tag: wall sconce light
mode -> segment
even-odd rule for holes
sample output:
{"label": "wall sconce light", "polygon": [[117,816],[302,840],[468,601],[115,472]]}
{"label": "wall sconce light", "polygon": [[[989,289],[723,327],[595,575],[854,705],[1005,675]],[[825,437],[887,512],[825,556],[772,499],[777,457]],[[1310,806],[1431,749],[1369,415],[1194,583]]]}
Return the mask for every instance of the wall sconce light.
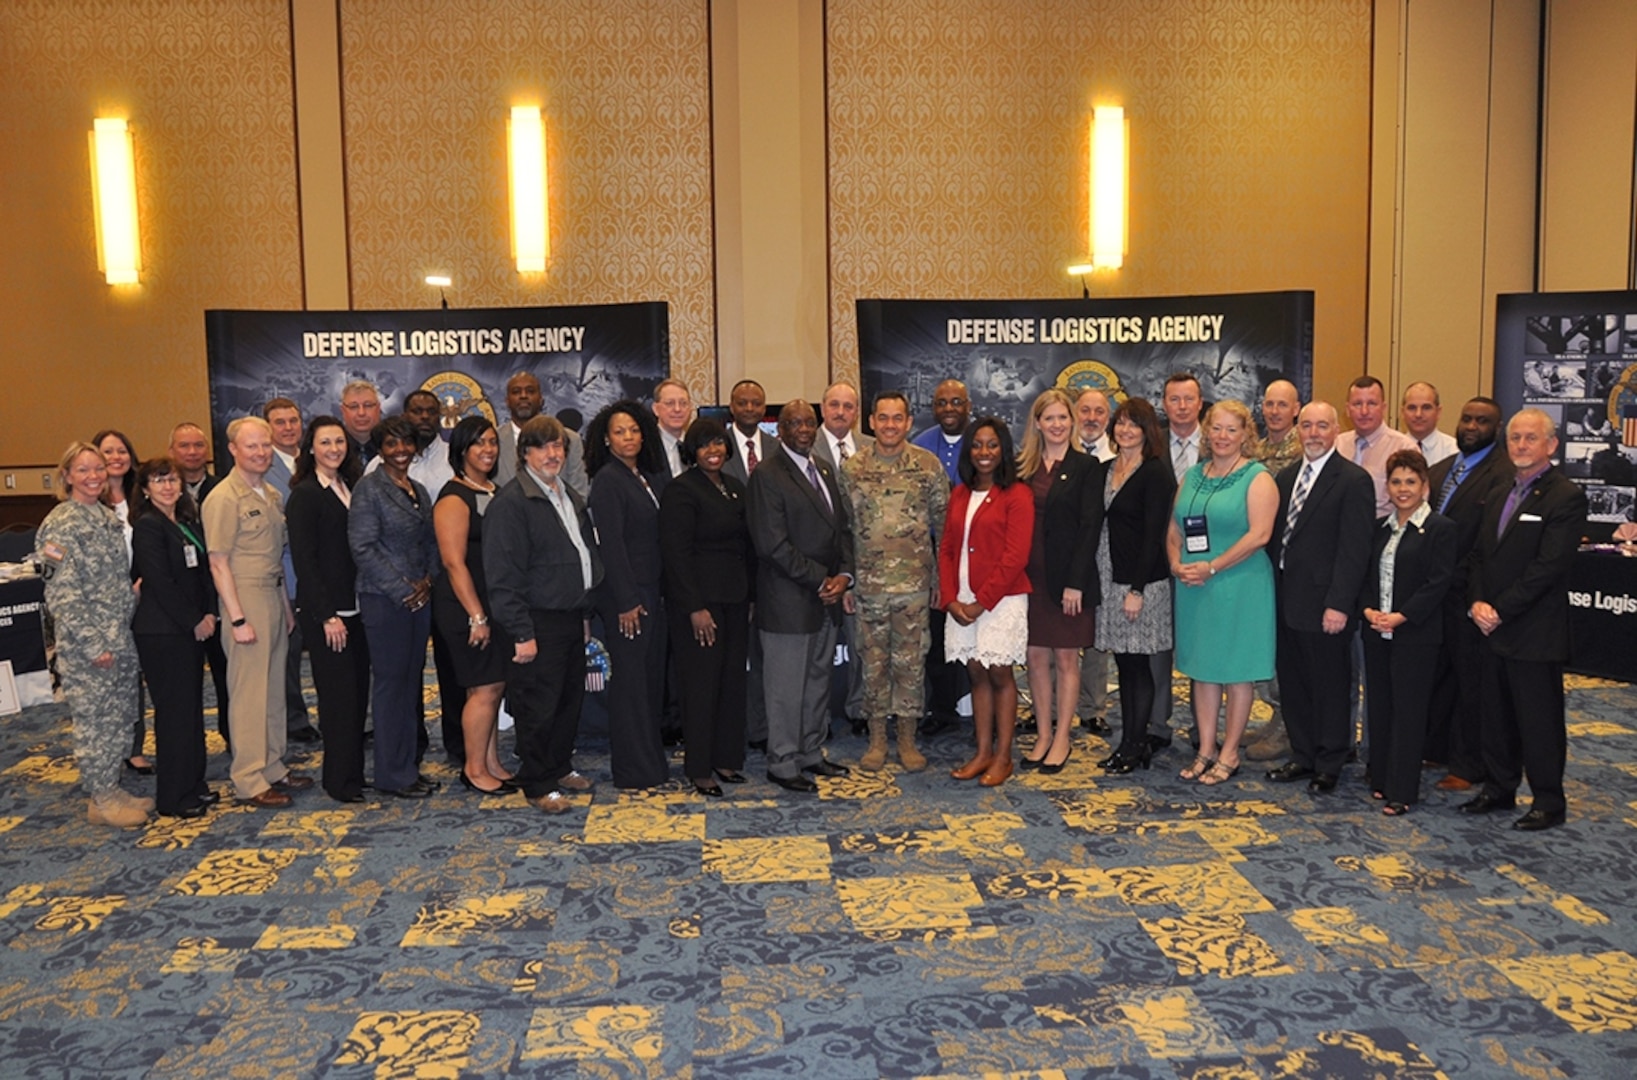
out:
{"label": "wall sconce light", "polygon": [[547,180],[543,118],[539,106],[514,106],[511,110],[508,132],[512,240],[512,252],[518,273],[544,272],[550,252],[547,216]]}
{"label": "wall sconce light", "polygon": [[109,284],[137,284],[141,267],[132,138],[125,118],[95,118],[90,141],[98,266]]}
{"label": "wall sconce light", "polygon": [[1127,232],[1128,171],[1127,166],[1128,130],[1122,106],[1096,106],[1091,127],[1090,233],[1091,264],[1098,269],[1119,269],[1126,250]]}

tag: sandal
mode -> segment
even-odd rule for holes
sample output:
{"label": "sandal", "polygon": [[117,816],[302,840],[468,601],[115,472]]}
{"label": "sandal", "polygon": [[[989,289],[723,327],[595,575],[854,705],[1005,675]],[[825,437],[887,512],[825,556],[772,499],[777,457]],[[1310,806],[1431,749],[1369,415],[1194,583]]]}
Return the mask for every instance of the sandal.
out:
{"label": "sandal", "polygon": [[1219,760],[1212,763],[1209,769],[1199,776],[1199,783],[1206,786],[1214,786],[1225,782],[1238,774],[1242,763],[1237,761],[1232,767],[1227,766],[1225,762]]}
{"label": "sandal", "polygon": [[1386,816],[1401,816],[1407,814],[1409,810],[1408,805],[1404,803],[1395,801],[1393,802],[1387,802],[1382,809],[1382,813]]}
{"label": "sandal", "polygon": [[1192,781],[1197,781],[1217,763],[1215,759],[1207,757],[1202,754],[1198,754],[1190,765],[1178,774],[1181,779]]}

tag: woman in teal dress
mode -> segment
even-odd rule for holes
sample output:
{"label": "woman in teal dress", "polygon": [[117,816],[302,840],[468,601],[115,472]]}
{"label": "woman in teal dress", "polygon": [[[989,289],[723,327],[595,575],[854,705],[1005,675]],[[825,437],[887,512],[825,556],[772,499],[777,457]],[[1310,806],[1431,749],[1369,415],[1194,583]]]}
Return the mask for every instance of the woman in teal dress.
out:
{"label": "woman in teal dress", "polygon": [[[1256,434],[1248,407],[1231,399],[1213,405],[1205,421],[1209,454],[1186,472],[1174,504],[1167,544],[1172,574],[1176,578],[1174,631],[1177,668],[1193,680],[1192,697],[1201,750],[1180,777],[1210,785],[1222,783],[1238,773],[1241,760],[1239,745],[1249,717],[1256,681],[1273,677],[1275,657],[1275,609],[1273,571],[1264,549],[1271,537],[1280,497],[1269,473],[1248,455]],[[1218,715],[1225,692],[1227,704],[1222,746],[1215,753]]]}

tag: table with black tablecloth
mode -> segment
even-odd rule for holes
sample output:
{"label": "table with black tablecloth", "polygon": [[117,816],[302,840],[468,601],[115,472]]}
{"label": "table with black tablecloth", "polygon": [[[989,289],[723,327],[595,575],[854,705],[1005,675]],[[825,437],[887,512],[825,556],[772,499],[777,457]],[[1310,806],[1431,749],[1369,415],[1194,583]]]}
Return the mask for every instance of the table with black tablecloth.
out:
{"label": "table with black tablecloth", "polygon": [[20,703],[23,707],[50,702],[53,698],[42,629],[41,614],[43,607],[43,580],[37,577],[26,577],[15,581],[0,582],[0,661],[10,661]]}
{"label": "table with black tablecloth", "polygon": [[1637,559],[1611,552],[1583,551],[1577,554],[1570,580],[1570,659],[1567,668],[1577,673],[1637,683]]}

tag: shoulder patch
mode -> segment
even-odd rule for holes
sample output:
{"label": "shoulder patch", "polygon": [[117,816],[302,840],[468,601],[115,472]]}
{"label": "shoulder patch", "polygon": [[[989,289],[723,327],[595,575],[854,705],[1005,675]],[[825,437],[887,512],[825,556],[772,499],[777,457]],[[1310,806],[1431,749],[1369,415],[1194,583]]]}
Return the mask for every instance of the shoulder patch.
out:
{"label": "shoulder patch", "polygon": [[38,554],[43,558],[59,564],[66,558],[66,552],[60,545],[53,541],[47,541],[39,547]]}

